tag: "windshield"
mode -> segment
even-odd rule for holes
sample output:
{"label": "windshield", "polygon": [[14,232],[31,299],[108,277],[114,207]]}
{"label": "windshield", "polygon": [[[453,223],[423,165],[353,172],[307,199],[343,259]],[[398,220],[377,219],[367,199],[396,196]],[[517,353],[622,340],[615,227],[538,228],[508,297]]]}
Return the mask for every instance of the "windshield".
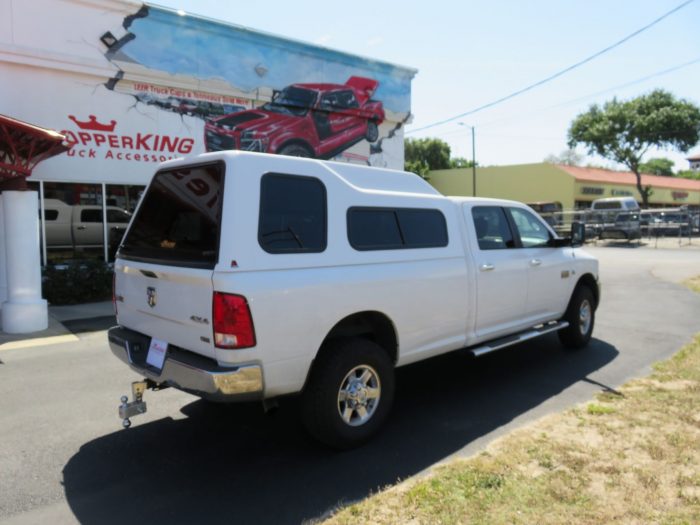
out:
{"label": "windshield", "polygon": [[289,86],[274,96],[272,102],[263,105],[263,109],[273,112],[298,116],[304,116],[308,111],[314,105],[317,95],[315,91],[292,86]]}
{"label": "windshield", "polygon": [[175,266],[186,266],[213,269],[217,261],[224,167],[222,163],[192,166],[158,172],[149,186],[120,248],[118,257]]}

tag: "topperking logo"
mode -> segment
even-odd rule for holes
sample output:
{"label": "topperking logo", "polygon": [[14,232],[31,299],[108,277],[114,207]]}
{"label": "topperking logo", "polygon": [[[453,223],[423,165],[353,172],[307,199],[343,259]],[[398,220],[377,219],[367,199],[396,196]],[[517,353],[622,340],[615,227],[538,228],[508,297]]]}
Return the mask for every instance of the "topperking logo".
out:
{"label": "topperking logo", "polygon": [[67,116],[76,126],[78,130],[61,130],[71,148],[66,154],[70,157],[76,157],[94,159],[108,159],[122,161],[149,162],[161,162],[190,154],[194,145],[194,139],[187,137],[182,137],[165,134],[144,133],[128,134],[121,134],[116,131],[117,121],[112,119],[107,123],[100,122],[95,115],[89,115],[87,120],[80,120],[74,115]]}

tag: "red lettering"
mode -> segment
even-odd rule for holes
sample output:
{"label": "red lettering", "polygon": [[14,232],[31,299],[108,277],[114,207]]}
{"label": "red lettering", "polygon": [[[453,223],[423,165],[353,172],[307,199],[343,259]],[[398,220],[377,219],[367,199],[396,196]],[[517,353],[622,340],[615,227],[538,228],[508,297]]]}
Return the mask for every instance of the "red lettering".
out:
{"label": "red lettering", "polygon": [[122,141],[122,147],[126,149],[133,149],[133,141],[132,137],[128,136],[123,136],[121,137]]}
{"label": "red lettering", "polygon": [[119,137],[115,135],[109,135],[108,138],[109,142],[109,146],[113,148],[118,148],[119,146]]}
{"label": "red lettering", "polygon": [[100,145],[105,143],[106,142],[106,138],[103,134],[95,133],[93,136],[95,143],[96,146],[100,146]]}
{"label": "red lettering", "polygon": [[178,138],[172,138],[168,136],[161,136],[161,144],[160,151],[164,151],[175,152],[178,144],[179,140]]}
{"label": "red lettering", "polygon": [[78,135],[82,144],[87,146],[87,143],[91,141],[91,136],[89,133],[85,132],[79,132]]}
{"label": "red lettering", "polygon": [[134,160],[139,161],[141,160],[141,155],[139,154],[135,154],[134,156]]}
{"label": "red lettering", "polygon": [[114,155],[112,151],[110,150],[108,150],[105,156],[105,159],[113,159],[114,157]]}
{"label": "red lettering", "polygon": [[184,138],[180,140],[180,147],[178,148],[178,152],[183,154],[187,154],[191,152],[193,147],[194,141],[193,139],[189,138]]}
{"label": "red lettering", "polygon": [[136,148],[134,149],[143,149],[149,151],[151,149],[147,142],[152,136],[152,134],[142,135],[141,133],[137,133],[136,142]]}

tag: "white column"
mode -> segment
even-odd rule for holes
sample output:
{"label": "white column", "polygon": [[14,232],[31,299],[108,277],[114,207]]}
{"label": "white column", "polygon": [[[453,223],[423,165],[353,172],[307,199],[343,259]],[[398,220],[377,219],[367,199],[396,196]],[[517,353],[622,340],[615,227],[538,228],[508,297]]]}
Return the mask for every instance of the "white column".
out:
{"label": "white column", "polygon": [[7,300],[7,290],[6,267],[6,258],[4,226],[3,205],[3,198],[0,192],[0,305]]}
{"label": "white column", "polygon": [[47,302],[41,298],[41,273],[39,239],[39,219],[37,211],[37,191],[4,191],[2,195],[5,242],[7,288],[7,299],[2,305],[2,330],[7,333],[26,333],[43,330],[48,327],[48,313]]}

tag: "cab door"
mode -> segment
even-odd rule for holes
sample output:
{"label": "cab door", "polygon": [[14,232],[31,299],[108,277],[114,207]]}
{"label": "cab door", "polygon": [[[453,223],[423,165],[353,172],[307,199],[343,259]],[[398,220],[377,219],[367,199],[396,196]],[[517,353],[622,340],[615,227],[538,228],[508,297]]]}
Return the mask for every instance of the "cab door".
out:
{"label": "cab door", "polygon": [[467,226],[467,232],[471,233],[471,255],[476,268],[476,298],[475,335],[477,339],[484,340],[511,333],[520,329],[525,316],[528,275],[527,262],[520,256],[510,224],[504,208],[500,206],[472,206],[466,203],[463,207],[463,213]]}
{"label": "cab door", "polygon": [[567,305],[576,277],[572,262],[572,249],[568,247],[553,247],[549,241],[555,237],[547,227],[542,219],[527,209],[516,207],[507,208],[520,246],[519,251],[523,260],[528,267],[526,310],[526,318],[530,324],[556,319],[562,315]]}

